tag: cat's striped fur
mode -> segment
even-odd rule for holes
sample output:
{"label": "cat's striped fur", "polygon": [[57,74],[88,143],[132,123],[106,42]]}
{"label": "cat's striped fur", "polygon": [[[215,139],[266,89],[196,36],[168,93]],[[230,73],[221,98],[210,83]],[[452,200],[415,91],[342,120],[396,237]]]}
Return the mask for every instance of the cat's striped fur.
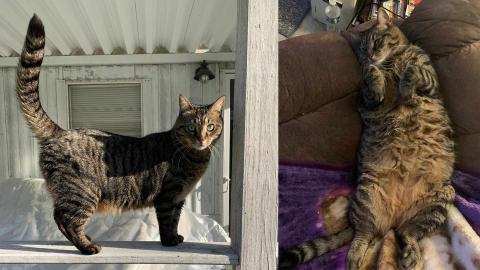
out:
{"label": "cat's striped fur", "polygon": [[[390,256],[397,254],[395,249],[397,245],[399,249],[396,261],[400,269],[422,269],[422,262],[419,241],[439,228],[446,221],[447,207],[454,200],[454,191],[450,182],[454,161],[454,153],[452,135],[449,118],[440,98],[437,77],[428,56],[418,47],[410,44],[398,27],[391,23],[386,12],[380,9],[377,24],[363,34],[360,59],[365,84],[361,91],[359,110],[364,124],[358,155],[358,186],[352,199],[349,214],[350,227],[336,235],[307,242],[286,253],[280,265],[289,267],[309,260],[352,240],[347,259],[348,270],[369,269],[393,264]],[[385,240],[380,257],[379,250]]]}
{"label": "cat's striped fur", "polygon": [[85,234],[84,228],[94,212],[119,211],[153,206],[156,210],[162,245],[177,245],[183,241],[183,237],[177,233],[177,227],[184,200],[206,170],[210,159],[210,149],[221,134],[223,126],[222,112],[224,97],[220,98],[211,105],[194,105],[180,95],[180,113],[172,129],[166,132],[151,134],[142,138],[134,138],[91,129],[71,130],[63,130],[46,114],[41,105],[38,92],[40,68],[44,53],[45,37],[44,26],[35,14],[30,21],[17,72],[17,92],[20,106],[34,134],[39,139],[40,153],[39,164],[54,203],[54,218],[61,232],[84,254],[96,254],[102,249]]}

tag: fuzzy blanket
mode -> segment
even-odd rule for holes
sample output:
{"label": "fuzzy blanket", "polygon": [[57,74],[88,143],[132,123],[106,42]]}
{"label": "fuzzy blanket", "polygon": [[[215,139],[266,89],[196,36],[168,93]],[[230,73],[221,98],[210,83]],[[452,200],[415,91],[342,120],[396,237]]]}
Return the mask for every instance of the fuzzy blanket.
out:
{"label": "fuzzy blanket", "polygon": [[[340,168],[328,167],[317,164],[305,163],[282,162],[279,171],[279,242],[280,256],[286,250],[302,242],[316,238],[326,233],[321,207],[323,202],[340,195],[349,195],[355,186],[352,174],[352,168]],[[450,209],[447,223],[448,239],[435,235],[421,242],[425,261],[424,269],[433,269],[437,270],[450,269],[480,269],[480,208],[480,178],[460,171],[454,171],[453,182],[457,192],[455,206]],[[322,256],[310,262],[295,268],[297,270],[345,270],[345,258],[349,247],[345,246]]]}

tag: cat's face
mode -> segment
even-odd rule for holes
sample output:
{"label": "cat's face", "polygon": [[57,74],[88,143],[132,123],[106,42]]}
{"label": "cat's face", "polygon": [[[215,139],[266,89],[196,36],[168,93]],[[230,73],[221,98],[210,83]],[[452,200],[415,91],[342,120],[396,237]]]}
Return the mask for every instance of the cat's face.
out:
{"label": "cat's face", "polygon": [[398,27],[393,23],[391,21],[387,13],[382,8],[378,12],[377,23],[367,31],[362,34],[360,46],[360,52],[364,58],[370,63],[380,64],[388,55],[391,51],[392,47],[408,44],[408,40]]}
{"label": "cat's face", "polygon": [[177,119],[174,127],[176,136],[180,143],[188,148],[192,148],[198,150],[204,150],[214,143],[221,135],[223,127],[223,122],[222,113],[225,97],[223,96],[218,99],[213,103],[209,105],[199,105],[193,104],[184,96],[180,95],[179,101],[180,109],[180,113]]}

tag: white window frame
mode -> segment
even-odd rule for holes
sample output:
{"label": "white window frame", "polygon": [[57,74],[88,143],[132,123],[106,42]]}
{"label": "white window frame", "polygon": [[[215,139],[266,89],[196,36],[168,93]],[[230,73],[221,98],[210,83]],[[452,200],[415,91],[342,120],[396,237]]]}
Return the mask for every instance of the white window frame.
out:
{"label": "white window frame", "polygon": [[[223,119],[224,121],[223,134],[224,138],[223,157],[223,178],[219,179],[218,185],[222,186],[221,210],[221,215],[222,219],[221,222],[224,228],[229,228],[230,222],[230,204],[229,206],[231,189],[230,186],[231,181],[230,174],[230,152],[231,138],[230,129],[231,131],[230,121],[232,116],[231,113],[231,108],[228,114],[224,113]],[[219,86],[221,90],[226,97],[225,104],[230,104],[231,97],[230,94],[230,80],[235,78],[235,69],[221,69],[220,72],[220,82],[223,84]]]}
{"label": "white window frame", "polygon": [[[145,136],[144,129],[144,117],[146,117],[144,113],[143,106],[144,108],[143,89],[144,89],[142,80],[137,80],[133,82],[131,81],[121,81],[117,82],[109,80],[95,81],[87,81],[83,80],[83,81],[74,82],[68,81],[66,83],[66,88],[67,108],[66,106],[67,111],[68,129],[71,129],[71,107],[70,109],[71,102],[70,95],[70,87],[78,85],[109,85],[113,84],[117,85],[122,84],[135,84],[140,86],[140,112],[141,136]],[[58,91],[57,94],[58,96]]]}
{"label": "white window frame", "polygon": [[141,130],[142,136],[155,132],[153,122],[159,120],[151,113],[151,109],[154,104],[150,101],[145,99],[145,91],[152,91],[151,79],[139,79],[117,80],[106,80],[57,80],[56,93],[57,97],[58,123],[61,126],[70,129],[70,108],[69,87],[73,85],[83,85],[120,84],[139,84],[141,89]]}

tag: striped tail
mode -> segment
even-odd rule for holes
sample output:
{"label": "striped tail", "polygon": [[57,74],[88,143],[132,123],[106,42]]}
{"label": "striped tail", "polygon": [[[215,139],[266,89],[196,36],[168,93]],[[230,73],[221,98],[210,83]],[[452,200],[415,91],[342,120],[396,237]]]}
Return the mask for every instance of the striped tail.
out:
{"label": "striped tail", "polygon": [[53,137],[62,130],[45,112],[41,105],[38,88],[39,88],[39,82],[40,68],[43,60],[45,41],[45,33],[43,23],[35,13],[29,23],[24,45],[17,69],[17,96],[22,110],[28,123],[34,134],[38,139],[43,140]]}
{"label": "striped tail", "polygon": [[349,227],[333,235],[319,238],[309,241],[303,243],[299,245],[295,248],[286,252],[282,257],[278,266],[288,268],[293,267],[299,264],[307,262],[328,252],[343,246],[349,242],[353,239],[353,229]]}

